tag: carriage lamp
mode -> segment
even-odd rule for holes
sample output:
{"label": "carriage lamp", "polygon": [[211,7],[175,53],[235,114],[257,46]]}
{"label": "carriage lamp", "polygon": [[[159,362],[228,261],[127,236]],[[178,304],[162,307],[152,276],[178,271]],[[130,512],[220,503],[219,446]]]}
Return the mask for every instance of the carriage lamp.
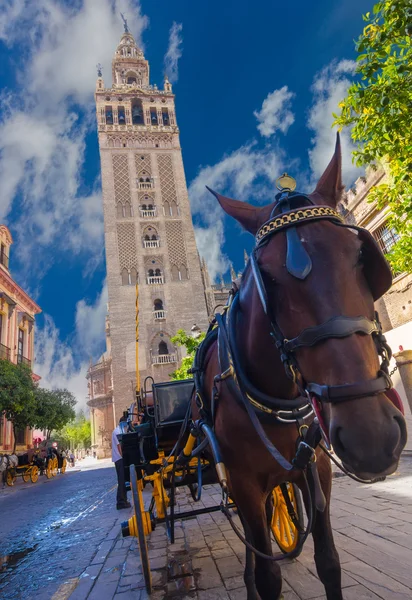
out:
{"label": "carriage lamp", "polygon": [[285,172],[281,176],[276,179],[276,186],[278,190],[283,191],[294,191],[296,188],[296,180]]}

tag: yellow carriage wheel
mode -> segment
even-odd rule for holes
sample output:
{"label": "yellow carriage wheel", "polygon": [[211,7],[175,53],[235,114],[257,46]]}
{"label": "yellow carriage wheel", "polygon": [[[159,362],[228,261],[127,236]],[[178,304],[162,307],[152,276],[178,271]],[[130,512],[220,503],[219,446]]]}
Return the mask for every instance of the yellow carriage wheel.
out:
{"label": "yellow carriage wheel", "polygon": [[6,482],[8,486],[13,486],[15,481],[16,481],[16,475],[14,469],[8,469],[6,475]]}
{"label": "yellow carriage wheel", "polygon": [[[271,525],[271,530],[276,542],[283,553],[295,556],[300,553],[299,543],[302,535],[303,523],[303,515],[302,502],[299,490],[295,484],[287,483],[276,487],[272,492],[273,506],[273,511]],[[296,526],[290,516],[285,498],[286,493],[288,495],[296,516],[300,525],[300,531]]]}
{"label": "yellow carriage wheel", "polygon": [[52,460],[52,476],[54,477],[57,475],[58,471],[58,460],[56,456],[54,456]]}
{"label": "yellow carriage wheel", "polygon": [[31,469],[30,478],[32,483],[36,483],[38,479],[39,475],[39,470],[38,466],[34,465]]}
{"label": "yellow carriage wheel", "polygon": [[60,471],[63,475],[66,471],[67,465],[67,460],[68,459],[64,458],[63,457],[62,466],[60,470]]}
{"label": "yellow carriage wheel", "polygon": [[146,536],[151,532],[150,514],[144,510],[144,503],[142,493],[142,486],[137,479],[136,469],[134,465],[130,465],[130,479],[133,501],[134,511],[134,515],[129,521],[129,528],[131,525],[131,535],[137,536],[140,555],[146,590],[148,594],[151,594],[152,588],[152,581]]}
{"label": "yellow carriage wheel", "polygon": [[25,469],[22,475],[22,477],[23,481],[27,483],[30,479],[30,476],[31,468],[29,467]]}
{"label": "yellow carriage wheel", "polygon": [[49,458],[47,462],[46,471],[46,477],[49,479],[51,479],[53,475],[53,459],[51,458]]}

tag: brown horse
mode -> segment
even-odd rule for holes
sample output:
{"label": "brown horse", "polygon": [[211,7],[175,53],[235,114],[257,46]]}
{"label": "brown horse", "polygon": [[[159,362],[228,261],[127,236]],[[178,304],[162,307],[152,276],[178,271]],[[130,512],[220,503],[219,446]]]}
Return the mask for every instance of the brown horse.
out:
{"label": "brown horse", "polygon": [[[292,402],[301,392],[297,381],[287,375],[271,332],[271,319],[289,341],[305,331],[320,333],[325,324],[329,334],[307,344],[298,344],[294,351],[299,371],[306,382],[317,382],[305,388],[313,390],[307,397],[316,397],[325,432],[338,456],[348,469],[364,479],[394,473],[407,438],[404,417],[384,393],[391,383],[382,385],[377,345],[366,325],[374,320],[374,302],[390,285],[382,255],[373,263],[375,249],[362,245],[363,235],[329,220],[315,219],[298,225],[289,239],[286,228],[267,237],[266,243],[256,247],[255,256],[268,306],[266,313],[256,273],[250,264],[246,267],[240,286],[233,344],[237,347],[244,377],[261,393],[271,397],[287,399]],[[248,542],[265,555],[272,555],[268,523],[271,491],[286,480],[296,483],[302,491],[306,506],[309,500],[300,469],[284,470],[267,450],[235,392],[229,375],[217,384],[218,393],[214,413],[215,432],[228,473],[230,492],[238,508]],[[328,457],[318,448],[316,452],[319,477],[326,500],[326,510],[316,510],[313,531],[316,567],[329,600],[342,600],[340,563],[334,544],[330,521],[331,469]],[[279,564],[246,550],[245,582],[249,600],[281,599],[282,580]],[[335,154],[312,194],[294,197],[299,206],[315,205],[335,209],[342,193],[340,144],[338,138]],[[280,214],[280,205],[275,203],[260,208],[215,194],[224,210],[253,235],[267,231],[262,225]],[[266,435],[287,461],[291,462],[296,452],[297,426],[259,417]],[[222,373],[216,341],[207,353],[204,363],[204,398],[216,397],[215,377]],[[309,269],[298,264],[294,271],[288,252],[297,249],[304,261],[309,261]],[[331,330],[330,322],[335,327],[344,327],[344,336]],[[334,402],[322,389],[337,393]],[[360,320],[364,324],[357,329],[353,324]],[[198,408],[194,404],[193,413],[198,415]]]}

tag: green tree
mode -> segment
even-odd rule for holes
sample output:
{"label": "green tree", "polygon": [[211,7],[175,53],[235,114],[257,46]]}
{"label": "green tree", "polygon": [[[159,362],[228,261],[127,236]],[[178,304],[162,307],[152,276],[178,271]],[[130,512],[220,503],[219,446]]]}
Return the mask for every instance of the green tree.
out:
{"label": "green tree", "polygon": [[36,419],[35,426],[40,429],[45,430],[47,439],[50,439],[52,430],[61,430],[66,424],[75,419],[76,414],[74,408],[76,404],[76,400],[73,394],[66,389],[62,389],[50,390],[38,387],[35,391],[36,407]]}
{"label": "green tree", "polygon": [[91,447],[91,425],[89,419],[87,419],[83,411],[79,411],[75,418],[64,426],[58,431],[57,431],[55,436],[62,446],[68,446],[72,449],[89,448]]}
{"label": "green tree", "polygon": [[188,373],[192,366],[195,354],[198,347],[205,337],[205,333],[201,333],[196,337],[187,334],[183,329],[179,329],[174,337],[170,338],[172,343],[178,346],[184,346],[187,352],[187,356],[183,358],[180,368],[176,369],[173,373],[170,374],[172,380],[181,380],[190,378],[192,374]]}
{"label": "green tree", "polygon": [[412,6],[410,0],[384,0],[374,5],[372,13],[365,14],[363,19],[367,23],[355,46],[358,54],[356,71],[360,78],[349,89],[346,97],[340,105],[341,115],[335,115],[335,125],[352,127],[351,134],[358,147],[353,156],[355,163],[360,166],[376,162],[382,163],[388,175],[387,181],[372,190],[369,197],[371,202],[376,201],[379,208],[390,205],[389,224],[401,236],[388,257],[395,272],[412,271],[412,128],[410,123],[412,103]]}
{"label": "green tree", "polygon": [[16,451],[16,435],[18,430],[35,426],[36,416],[35,385],[33,381],[30,368],[23,364],[16,365],[6,360],[0,360],[0,414],[4,413],[7,420],[11,421],[14,435],[14,444],[13,451]]}

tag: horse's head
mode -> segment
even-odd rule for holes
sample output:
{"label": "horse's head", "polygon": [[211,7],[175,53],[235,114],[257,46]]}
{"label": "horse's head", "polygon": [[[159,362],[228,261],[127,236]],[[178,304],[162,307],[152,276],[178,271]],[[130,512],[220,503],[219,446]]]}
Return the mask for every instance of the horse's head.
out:
{"label": "horse's head", "polygon": [[[396,469],[401,452],[406,442],[406,429],[404,417],[386,395],[391,386],[387,370],[387,348],[375,318],[374,303],[391,285],[391,271],[369,232],[344,226],[335,210],[342,194],[340,142],[338,137],[335,154],[311,195],[280,193],[275,203],[260,208],[215,194],[223,209],[256,237],[257,241],[245,279],[259,296],[273,327],[272,332],[289,376],[296,376],[296,381],[302,392],[308,394],[334,450],[348,468],[364,478],[390,474]],[[299,208],[309,209],[314,205],[312,212],[295,210]]]}

